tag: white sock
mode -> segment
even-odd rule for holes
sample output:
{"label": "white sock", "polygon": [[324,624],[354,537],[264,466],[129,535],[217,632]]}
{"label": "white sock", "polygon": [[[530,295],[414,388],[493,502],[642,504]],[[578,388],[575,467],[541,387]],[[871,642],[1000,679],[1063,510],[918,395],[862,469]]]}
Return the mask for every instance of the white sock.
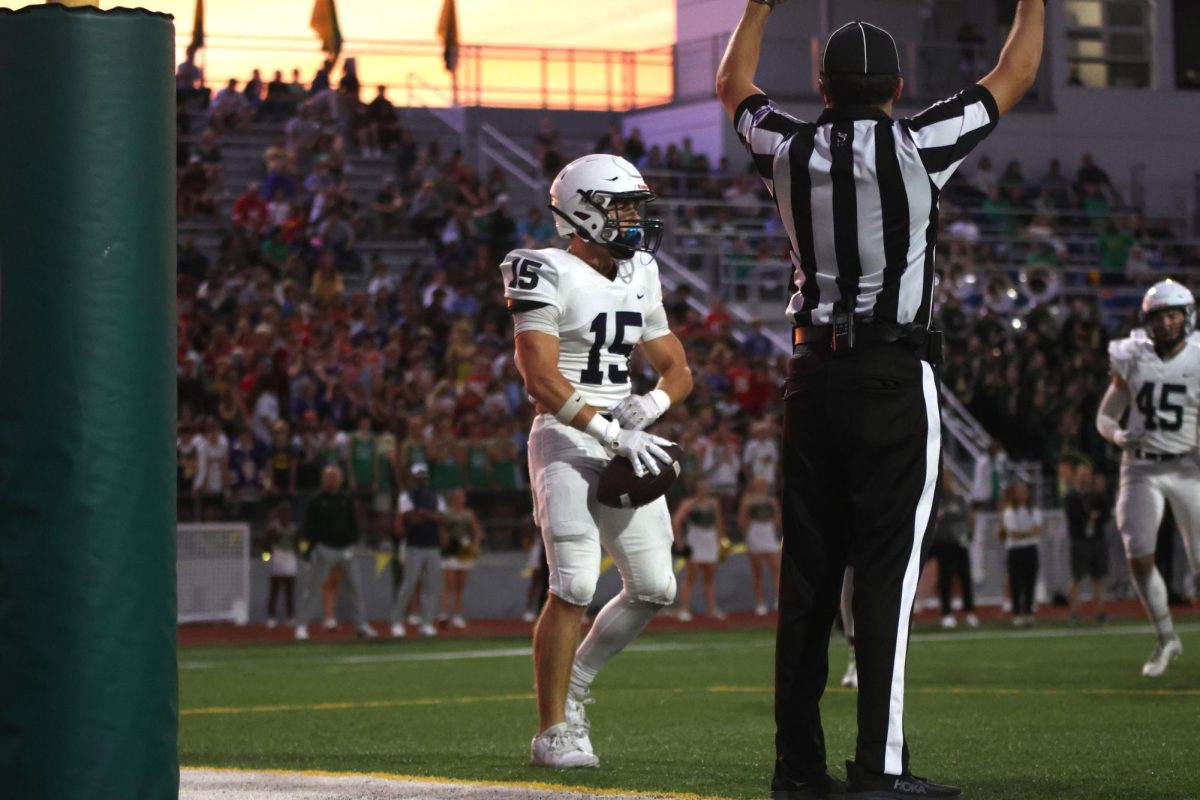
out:
{"label": "white sock", "polygon": [[620,652],[641,632],[663,606],[637,600],[623,591],[605,605],[596,617],[587,636],[578,649],[574,660],[570,682],[570,692],[577,698],[586,694],[591,684],[604,665]]}
{"label": "white sock", "polygon": [[1167,587],[1157,567],[1152,567],[1149,573],[1141,575],[1134,572],[1134,584],[1152,623],[1155,627],[1161,640],[1169,639],[1175,635],[1175,631],[1169,609]]}

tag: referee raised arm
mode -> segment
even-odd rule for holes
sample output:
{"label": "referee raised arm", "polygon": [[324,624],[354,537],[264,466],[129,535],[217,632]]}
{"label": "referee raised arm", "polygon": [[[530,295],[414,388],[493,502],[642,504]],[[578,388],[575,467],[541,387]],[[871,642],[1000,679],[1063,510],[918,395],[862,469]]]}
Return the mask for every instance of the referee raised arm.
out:
{"label": "referee raised arm", "polygon": [[[831,34],[824,50],[820,87],[826,110],[815,122],[803,122],[778,109],[753,82],[764,29],[777,0],[750,0],[717,73],[716,89],[777,205],[791,241],[796,290],[786,311],[794,327],[795,350],[786,381],[782,500],[784,537],[776,659],[776,764],[772,785],[773,798],[961,798],[961,791],[912,776],[904,736],[904,675],[912,607],[941,485],[941,440],[936,368],[941,359],[941,335],[930,330],[939,192],[969,152],[980,143],[1032,85],[1040,65],[1044,26],[1043,0],[1019,0],[1014,27],[995,70],[977,84],[909,119],[892,119],[891,112],[903,89],[896,44],[887,32],[866,22],[851,22]],[[844,783],[829,775],[818,704],[828,676],[828,641],[846,565],[854,567],[854,610],[859,681],[857,750]]]}

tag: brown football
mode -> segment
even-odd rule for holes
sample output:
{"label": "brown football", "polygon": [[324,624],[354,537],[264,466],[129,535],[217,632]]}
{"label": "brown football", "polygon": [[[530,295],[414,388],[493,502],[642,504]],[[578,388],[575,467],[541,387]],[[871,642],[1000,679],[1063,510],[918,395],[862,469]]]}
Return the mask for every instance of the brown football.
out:
{"label": "brown football", "polygon": [[631,462],[623,456],[614,457],[601,472],[597,488],[597,500],[602,504],[616,508],[635,508],[643,506],[664,495],[671,487],[681,472],[682,449],[675,443],[663,448],[672,458],[671,464],[660,464],[661,469],[657,476],[648,472],[640,478],[635,476]]}

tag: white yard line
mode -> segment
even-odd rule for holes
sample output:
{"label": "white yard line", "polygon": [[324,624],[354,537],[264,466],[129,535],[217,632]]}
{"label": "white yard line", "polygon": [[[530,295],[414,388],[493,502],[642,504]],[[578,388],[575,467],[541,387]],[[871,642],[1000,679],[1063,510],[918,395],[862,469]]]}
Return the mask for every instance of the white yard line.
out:
{"label": "white yard line", "polygon": [[[269,661],[272,666],[289,662],[300,662],[313,665],[352,665],[405,662],[448,661],[517,657],[526,658],[533,653],[529,646],[518,647],[427,652],[396,652],[362,655],[301,656],[297,651],[296,658],[285,656]],[[1153,635],[1153,628],[1147,625],[1071,629],[1055,628],[1028,630],[982,630],[916,634],[910,638],[913,643],[949,643],[965,641],[1099,637],[1119,635]],[[774,647],[773,637],[756,642],[741,642],[735,645],[710,642],[635,643],[626,648],[626,652],[662,652]],[[240,668],[266,662],[247,659],[235,659],[227,661],[206,661],[184,660],[179,663],[180,670],[213,669],[231,667]],[[1181,633],[1200,633],[1200,624],[1176,625],[1176,630]]]}
{"label": "white yard line", "polygon": [[[269,662],[272,666],[289,662],[301,662],[315,666],[325,664],[348,665],[400,662],[449,661],[514,657],[529,657],[533,654],[530,646],[521,647],[427,652],[393,652],[380,654],[290,658],[282,656]],[[708,648],[698,643],[647,643],[630,645],[625,652],[654,652],[687,651]],[[180,670],[208,669],[235,666],[239,668],[265,662],[245,659],[213,662],[184,660],[179,663]],[[720,648],[726,645],[710,645],[709,648]]]}

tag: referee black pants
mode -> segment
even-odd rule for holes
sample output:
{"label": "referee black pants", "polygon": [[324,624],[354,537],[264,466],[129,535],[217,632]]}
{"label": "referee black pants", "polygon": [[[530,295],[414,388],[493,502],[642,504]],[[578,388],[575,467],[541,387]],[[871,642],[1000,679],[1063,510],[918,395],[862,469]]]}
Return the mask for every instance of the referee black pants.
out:
{"label": "referee black pants", "polygon": [[800,349],[791,362],[785,392],[783,475],[783,543],[776,658],[776,766],[773,788],[782,789],[825,772],[826,754],[819,705],[828,677],[828,646],[846,566],[854,567],[853,609],[859,682],[856,762],[866,771],[899,775],[907,772],[908,756],[903,733],[905,664],[912,609],[921,566],[930,546],[941,482],[940,410],[934,368],[898,344],[869,344],[841,358],[819,349]]}

